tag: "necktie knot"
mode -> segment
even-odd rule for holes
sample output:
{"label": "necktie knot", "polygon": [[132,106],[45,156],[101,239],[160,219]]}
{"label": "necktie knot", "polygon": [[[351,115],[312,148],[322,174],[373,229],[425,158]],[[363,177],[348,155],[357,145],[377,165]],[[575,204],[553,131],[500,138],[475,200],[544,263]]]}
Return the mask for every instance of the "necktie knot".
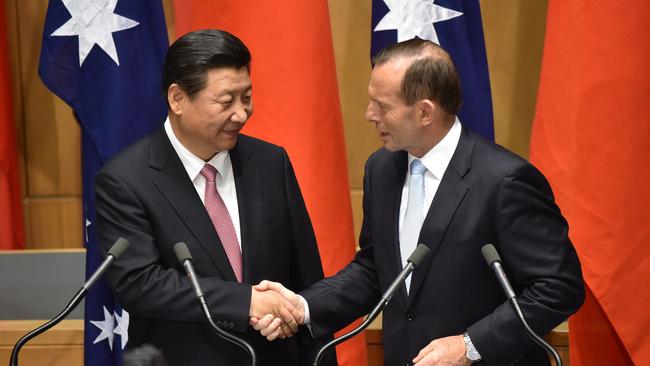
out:
{"label": "necktie knot", "polygon": [[410,169],[411,169],[410,175],[422,175],[427,169],[419,159],[414,159],[411,163]]}
{"label": "necktie knot", "polygon": [[218,171],[215,167],[211,165],[206,163],[202,169],[201,168],[200,174],[205,177],[205,178],[208,183],[212,183],[215,182]]}

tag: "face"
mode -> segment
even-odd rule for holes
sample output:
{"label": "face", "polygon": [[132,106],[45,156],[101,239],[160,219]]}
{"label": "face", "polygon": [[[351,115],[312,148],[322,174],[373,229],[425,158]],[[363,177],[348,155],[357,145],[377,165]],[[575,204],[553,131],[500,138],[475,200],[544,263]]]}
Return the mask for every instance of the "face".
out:
{"label": "face", "polygon": [[206,86],[191,98],[176,84],[171,85],[168,92],[168,99],[170,103],[170,118],[174,132],[182,144],[195,155],[207,161],[217,152],[232,149],[235,145],[240,131],[253,112],[252,87],[248,69],[244,67],[240,69],[227,68],[213,69],[206,74]]}
{"label": "face", "polygon": [[374,124],[380,138],[383,142],[385,148],[391,151],[405,150],[419,157],[419,147],[422,136],[421,127],[416,118],[416,104],[410,106],[405,103],[401,96],[400,89],[404,73],[410,64],[410,60],[396,59],[377,66],[372,70],[368,91],[370,100],[365,115],[367,120]]}

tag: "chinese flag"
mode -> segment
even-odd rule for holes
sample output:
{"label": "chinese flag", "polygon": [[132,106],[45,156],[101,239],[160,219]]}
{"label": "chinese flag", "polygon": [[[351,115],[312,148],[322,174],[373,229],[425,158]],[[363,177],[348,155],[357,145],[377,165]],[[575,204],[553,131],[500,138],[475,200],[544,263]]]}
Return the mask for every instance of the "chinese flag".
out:
{"label": "chinese flag", "polygon": [[[175,34],[181,35],[193,30],[209,28],[223,29],[239,37],[251,50],[253,91],[255,112],[243,132],[285,147],[292,161],[315,231],[326,277],[333,275],[353,258],[355,249],[343,127],[339,101],[327,0],[260,1],[176,0],[175,5]],[[361,334],[337,348],[339,365],[366,365],[365,337]]]}
{"label": "chinese flag", "polygon": [[17,155],[16,140],[12,107],[10,71],[9,66],[9,54],[7,38],[6,9],[4,0],[0,0],[0,123],[0,249],[18,249],[24,247],[24,237],[21,200],[21,192],[17,162]]}
{"label": "chinese flag", "polygon": [[531,159],[547,176],[557,196],[558,203],[570,224],[570,236],[579,253],[588,290],[588,296],[584,306],[570,321],[570,349],[572,366],[591,365],[650,365],[650,310],[650,289],[650,110],[648,106],[650,94],[650,1],[643,0],[595,2],[591,0],[570,1],[550,0],[539,92],[531,144]]}

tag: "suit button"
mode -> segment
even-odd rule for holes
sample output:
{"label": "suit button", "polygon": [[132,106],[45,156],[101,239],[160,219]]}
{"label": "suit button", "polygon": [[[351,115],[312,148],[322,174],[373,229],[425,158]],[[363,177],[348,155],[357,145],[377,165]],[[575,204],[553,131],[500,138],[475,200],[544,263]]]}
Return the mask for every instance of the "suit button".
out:
{"label": "suit button", "polygon": [[222,323],[219,319],[218,321],[217,319],[216,324],[218,327],[222,327]]}
{"label": "suit button", "polygon": [[234,325],[235,326],[233,322],[230,322],[229,325],[230,328],[234,329]]}
{"label": "suit button", "polygon": [[409,312],[405,314],[405,318],[408,320],[406,321],[413,322],[415,318],[413,314]]}

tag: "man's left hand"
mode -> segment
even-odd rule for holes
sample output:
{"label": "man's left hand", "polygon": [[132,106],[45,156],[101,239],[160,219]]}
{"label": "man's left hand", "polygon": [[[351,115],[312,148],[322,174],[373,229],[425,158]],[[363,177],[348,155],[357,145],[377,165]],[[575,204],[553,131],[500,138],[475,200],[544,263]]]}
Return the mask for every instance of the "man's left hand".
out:
{"label": "man's left hand", "polygon": [[415,366],[468,366],[472,364],[466,357],[466,348],[462,335],[453,336],[436,339],[429,343],[426,347],[422,349],[413,361]]}

